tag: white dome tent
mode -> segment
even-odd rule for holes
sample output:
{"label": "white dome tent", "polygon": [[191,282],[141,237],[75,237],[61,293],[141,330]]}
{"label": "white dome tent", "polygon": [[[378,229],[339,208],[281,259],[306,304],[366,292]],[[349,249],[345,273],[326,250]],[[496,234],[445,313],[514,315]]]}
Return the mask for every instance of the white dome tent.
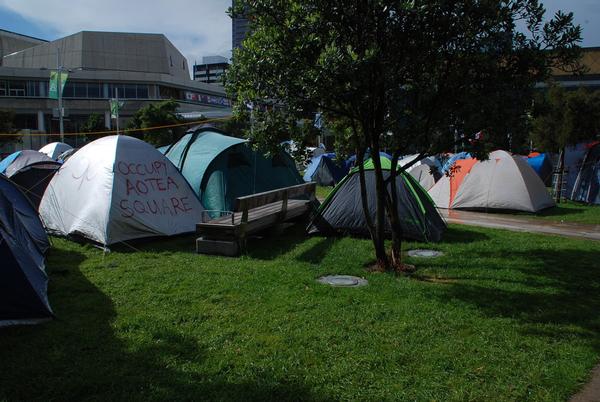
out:
{"label": "white dome tent", "polygon": [[[426,190],[431,189],[439,179],[440,175],[438,172],[441,166],[435,157],[425,157],[412,165],[408,168],[407,172],[418,181],[421,186]],[[402,167],[410,163],[417,158],[418,158],[419,154],[414,154],[412,155],[408,155],[398,160],[398,165]]]}
{"label": "white dome tent", "polygon": [[492,209],[536,212],[555,205],[539,176],[535,172],[526,161],[519,157],[515,157],[506,151],[494,151],[489,154],[489,159],[485,161],[478,161],[474,159],[468,159],[458,160],[455,164],[455,172],[450,176],[444,175],[428,192],[438,208],[482,210]]}
{"label": "white dome tent", "polygon": [[200,221],[204,208],[187,182],[171,162],[151,145],[134,138],[122,135],[101,138],[85,146],[64,163],[47,188],[39,208],[43,222],[49,231],[65,236],[70,235],[80,236],[104,245],[108,245],[134,239],[156,236],[166,236],[195,231],[195,223]]}
{"label": "white dome tent", "polygon": [[48,144],[41,148],[38,152],[44,153],[52,159],[56,160],[61,154],[73,148],[69,145],[61,142],[54,142],[49,144]]}

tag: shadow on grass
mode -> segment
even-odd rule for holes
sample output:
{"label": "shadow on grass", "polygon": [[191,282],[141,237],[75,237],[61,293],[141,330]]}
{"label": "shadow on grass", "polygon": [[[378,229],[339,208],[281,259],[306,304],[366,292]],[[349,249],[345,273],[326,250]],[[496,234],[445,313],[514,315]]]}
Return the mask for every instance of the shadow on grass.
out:
{"label": "shadow on grass", "polygon": [[[199,345],[198,339],[187,336],[174,328],[140,322],[144,318],[130,315],[127,321],[115,324],[117,314],[112,301],[81,272],[80,265],[85,259],[85,255],[54,248],[49,255],[50,300],[59,319],[40,326],[4,328],[0,330],[0,400],[268,400],[331,400],[325,396],[315,395],[302,384],[287,382],[266,371],[258,372],[238,381],[224,370],[205,369],[201,367],[209,352]],[[114,330],[115,325],[121,325],[118,338]]]}
{"label": "shadow on grass", "polygon": [[476,231],[474,228],[466,226],[455,227],[449,226],[443,235],[442,240],[439,244],[465,244],[485,241],[489,240],[489,236],[484,233]]}
{"label": "shadow on grass", "polygon": [[261,260],[273,260],[287,253],[295,248],[307,238],[305,222],[299,222],[287,228],[282,232],[278,232],[273,230],[264,232],[261,236],[256,236],[248,238],[246,254],[250,257]]}
{"label": "shadow on grass", "polygon": [[334,237],[319,237],[318,242],[298,256],[296,259],[303,262],[307,262],[313,264],[320,264],[327,255],[331,249],[340,238]]}
{"label": "shadow on grass", "polygon": [[[522,253],[507,249],[488,253],[479,252],[473,257],[491,273],[486,277],[479,275],[471,277],[455,277],[450,274],[443,284],[435,293],[443,300],[459,300],[472,304],[487,316],[513,319],[521,325],[521,331],[558,340],[567,337],[576,337],[584,340],[600,351],[600,320],[598,316],[600,309],[600,267],[598,263],[599,249],[586,251],[578,250],[551,250],[533,249]],[[506,264],[506,259],[497,260],[499,255],[505,255],[517,261],[527,261],[527,265],[522,268],[511,266],[507,267],[519,271],[520,274],[509,277],[494,276],[493,272],[508,268],[499,264]]]}

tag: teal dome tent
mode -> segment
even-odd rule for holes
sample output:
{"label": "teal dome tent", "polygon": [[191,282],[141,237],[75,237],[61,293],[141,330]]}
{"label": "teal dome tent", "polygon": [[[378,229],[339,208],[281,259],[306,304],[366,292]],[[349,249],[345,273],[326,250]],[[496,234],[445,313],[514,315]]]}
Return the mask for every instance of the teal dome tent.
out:
{"label": "teal dome tent", "polygon": [[292,158],[284,152],[269,158],[249,147],[246,140],[228,136],[213,127],[195,129],[190,131],[167,149],[165,155],[180,171],[200,198],[204,207],[209,211],[232,211],[236,197],[248,195],[303,183]]}

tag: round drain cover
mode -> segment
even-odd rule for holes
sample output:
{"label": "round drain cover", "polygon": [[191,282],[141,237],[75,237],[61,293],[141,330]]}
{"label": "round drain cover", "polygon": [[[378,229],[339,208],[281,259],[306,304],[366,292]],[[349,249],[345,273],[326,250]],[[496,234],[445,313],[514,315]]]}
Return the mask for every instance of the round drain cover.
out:
{"label": "round drain cover", "polygon": [[435,250],[419,249],[415,249],[417,250],[412,250],[408,251],[408,255],[412,257],[430,258],[434,258],[439,257],[444,255],[444,253],[440,251]]}
{"label": "round drain cover", "polygon": [[332,275],[328,276],[324,276],[317,279],[318,282],[332,286],[337,287],[353,287],[364,286],[368,283],[365,279],[358,277],[346,275]]}

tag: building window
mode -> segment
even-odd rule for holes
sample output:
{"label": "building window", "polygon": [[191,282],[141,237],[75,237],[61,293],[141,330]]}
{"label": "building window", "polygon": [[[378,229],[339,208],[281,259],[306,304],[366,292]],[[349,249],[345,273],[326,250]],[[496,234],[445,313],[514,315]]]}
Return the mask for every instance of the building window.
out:
{"label": "building window", "polygon": [[6,96],[8,95],[7,88],[7,82],[5,81],[0,81],[0,96]]}
{"label": "building window", "polygon": [[140,99],[147,99],[149,98],[149,94],[148,85],[137,85],[137,98]]}
{"label": "building window", "polygon": [[26,82],[24,81],[9,81],[9,96],[25,96],[26,94]]}
{"label": "building window", "polygon": [[87,84],[85,83],[75,83],[73,84],[74,92],[74,97],[77,98],[87,98]]}
{"label": "building window", "polygon": [[135,98],[137,97],[136,90],[136,85],[134,84],[125,84],[124,87],[124,98]]}
{"label": "building window", "polygon": [[171,54],[169,57],[170,61],[170,66],[173,67],[173,62]]}
{"label": "building window", "polygon": [[74,83],[71,81],[67,81],[62,92],[62,96],[65,97],[74,97],[75,90],[74,89]]}
{"label": "building window", "polygon": [[88,93],[88,97],[91,98],[102,98],[102,84],[98,83],[88,83],[88,89],[87,87]]}

